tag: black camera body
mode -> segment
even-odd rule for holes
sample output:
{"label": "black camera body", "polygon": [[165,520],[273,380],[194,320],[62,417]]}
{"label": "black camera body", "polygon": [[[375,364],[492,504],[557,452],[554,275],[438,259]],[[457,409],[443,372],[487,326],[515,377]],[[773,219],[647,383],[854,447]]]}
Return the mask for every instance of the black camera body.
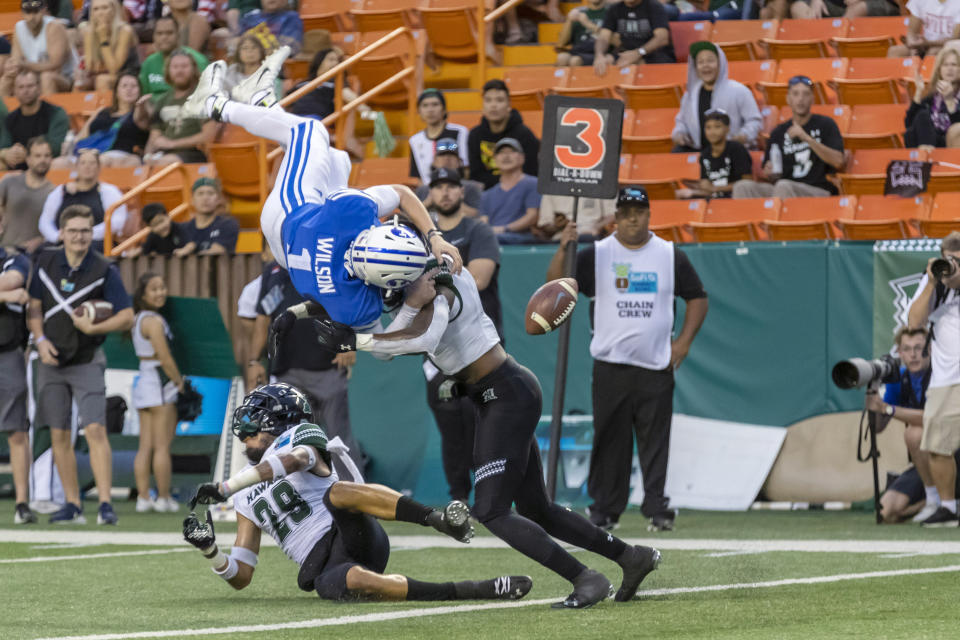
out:
{"label": "black camera body", "polygon": [[931,272],[937,282],[938,281],[953,276],[956,271],[957,267],[956,263],[951,259],[941,257],[934,260],[930,268]]}
{"label": "black camera body", "polygon": [[860,358],[853,358],[836,363],[832,371],[832,378],[837,387],[844,389],[849,389],[871,385],[894,383],[900,381],[900,359],[886,354],[877,359],[867,360]]}

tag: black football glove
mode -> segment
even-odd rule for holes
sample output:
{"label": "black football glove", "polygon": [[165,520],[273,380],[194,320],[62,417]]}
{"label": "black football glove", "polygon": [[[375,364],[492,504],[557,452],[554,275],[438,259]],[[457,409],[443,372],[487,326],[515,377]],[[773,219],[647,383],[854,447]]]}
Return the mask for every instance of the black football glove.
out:
{"label": "black football glove", "polygon": [[314,320],[314,325],[317,335],[317,339],[321,348],[334,354],[356,350],[356,334],[354,330],[347,325],[328,319]]}
{"label": "black football glove", "polygon": [[183,520],[183,535],[185,540],[190,544],[198,549],[202,550],[209,549],[215,542],[215,535],[213,522],[211,513],[208,509],[206,516],[206,524],[200,522],[195,512],[191,511],[187,517]]}
{"label": "black football glove", "polygon": [[284,310],[271,324],[269,332],[268,345],[268,358],[271,363],[275,362],[281,345],[287,334],[293,326],[297,319],[295,314],[289,310]]}
{"label": "black football glove", "polygon": [[204,483],[198,486],[196,494],[191,500],[189,504],[190,509],[193,510],[197,504],[202,504],[206,505],[224,502],[228,499],[221,492],[219,483],[212,482],[210,483]]}

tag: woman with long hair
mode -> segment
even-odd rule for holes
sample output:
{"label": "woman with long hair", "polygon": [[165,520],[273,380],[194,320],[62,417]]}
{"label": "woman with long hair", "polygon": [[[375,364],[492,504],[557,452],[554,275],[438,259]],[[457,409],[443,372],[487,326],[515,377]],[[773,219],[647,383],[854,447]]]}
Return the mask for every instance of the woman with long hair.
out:
{"label": "woman with long hair", "polygon": [[[267,55],[267,51],[260,39],[256,36],[248,33],[240,37],[232,62],[227,69],[224,79],[224,89],[232,93],[234,88],[259,69]],[[278,78],[275,89],[278,96],[282,96],[282,84]]]}
{"label": "woman with long hair", "polygon": [[131,72],[121,72],[113,92],[113,100],[110,106],[102,108],[89,118],[79,133],[74,154],[53,159],[52,168],[66,168],[75,165],[80,151],[86,148],[102,149],[100,159],[102,167],[128,167],[141,165],[144,151],[149,135],[151,115],[145,99],[141,101],[141,91],[138,76]]}
{"label": "woman with long hair", "polygon": [[[170,446],[175,433],[177,418],[175,402],[179,391],[183,390],[184,380],[170,351],[169,342],[173,336],[165,319],[159,313],[167,299],[167,289],[163,278],[155,273],[147,272],[140,276],[133,298],[136,315],[132,336],[135,351],[140,361],[139,374],[134,384],[132,398],[138,412],[140,429],[139,446],[134,463],[134,469],[138,494],[136,511],[176,512],[180,507],[170,494],[171,474]],[[150,499],[150,478],[151,468],[156,481],[157,500]]]}
{"label": "woman with long hair", "polygon": [[945,46],[936,56],[931,82],[927,86],[918,71],[915,77],[915,89],[913,99],[905,117],[906,134],[905,141],[907,147],[960,147],[960,50]]}
{"label": "woman with long hair", "polygon": [[90,7],[90,17],[83,32],[83,73],[77,84],[77,88],[101,91],[112,91],[121,71],[129,70],[137,71],[139,67],[139,60],[137,52],[137,37],[133,29],[127,22],[123,9],[117,0],[92,0]]}

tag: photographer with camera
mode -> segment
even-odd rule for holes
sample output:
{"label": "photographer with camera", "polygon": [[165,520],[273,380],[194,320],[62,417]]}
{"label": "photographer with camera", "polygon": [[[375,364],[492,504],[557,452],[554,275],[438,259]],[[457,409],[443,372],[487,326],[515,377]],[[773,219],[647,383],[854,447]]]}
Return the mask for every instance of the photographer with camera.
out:
{"label": "photographer with camera", "polygon": [[923,419],[923,430],[920,449],[929,453],[929,464],[932,478],[941,499],[941,505],[922,525],[926,527],[957,527],[958,521],[955,489],[957,466],[952,454],[960,447],[960,290],[960,267],[960,233],[952,232],[941,241],[941,258],[929,259],[926,271],[910,304],[908,322],[910,328],[924,328],[929,321],[931,363],[932,367]]}

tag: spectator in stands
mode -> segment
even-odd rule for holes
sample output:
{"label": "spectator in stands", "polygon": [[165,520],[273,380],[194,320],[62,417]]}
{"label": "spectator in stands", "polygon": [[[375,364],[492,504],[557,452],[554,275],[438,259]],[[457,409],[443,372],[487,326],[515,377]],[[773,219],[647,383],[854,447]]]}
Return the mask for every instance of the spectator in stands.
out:
{"label": "spectator in stands", "polygon": [[199,163],[206,162],[206,155],[200,147],[213,141],[219,126],[215,121],[182,117],[181,112],[183,104],[196,88],[200,72],[194,57],[187,52],[180,50],[171,54],[166,61],[165,80],[173,87],[155,98],[154,106],[155,111],[144,159],[146,164],[164,165],[176,162]]}
{"label": "spectator in stands", "polygon": [[226,26],[230,33],[236,35],[240,35],[239,25],[241,19],[251,12],[262,9],[260,0],[228,0],[226,16]]}
{"label": "spectator in stands", "polygon": [[[584,6],[572,9],[567,16],[559,36],[557,44],[558,53],[556,62],[557,66],[570,66],[593,65],[595,54],[595,39],[601,29],[607,10],[607,6],[603,0],[587,0]],[[616,46],[619,42],[619,35],[613,34],[610,46],[605,54],[608,65],[614,63],[615,59],[613,54]]]}
{"label": "spectator in stands", "polygon": [[510,138],[520,142],[525,159],[522,173],[535,177],[538,173],[539,138],[524,124],[520,113],[511,107],[509,91],[505,83],[499,79],[492,79],[484,84],[482,92],[482,121],[471,130],[468,137],[468,162],[473,179],[482,183],[488,190],[499,181],[499,170],[494,160],[494,147],[502,138]]}
{"label": "spectator in stands", "polygon": [[[537,188],[537,178],[524,173],[524,149],[515,138],[503,138],[497,142],[494,151],[494,159],[500,173],[500,181],[483,193],[480,210],[482,220],[490,224],[500,244],[517,244],[532,243],[537,241],[532,231],[539,218],[540,195]],[[458,184],[459,176],[454,174]]]}
{"label": "spectator in stands", "polygon": [[142,245],[126,252],[125,256],[132,257],[140,255],[182,255],[177,252],[189,242],[189,237],[186,223],[173,222],[170,217],[163,203],[153,202],[144,206],[141,212],[142,222],[151,230]]}
{"label": "spectator in stands", "polygon": [[[691,11],[683,13],[678,13],[676,17],[670,16],[671,21],[675,20],[684,21],[709,21],[714,22],[718,20],[733,20],[746,19],[749,17],[744,15],[744,8],[743,3],[736,0],[710,0],[705,11]],[[783,7],[784,13],[786,10],[786,0],[780,0]]]}
{"label": "spectator in stands", "polygon": [[[613,226],[616,202],[616,198],[604,199],[581,197],[578,202],[576,223],[581,231],[579,238],[579,242],[590,242],[607,236],[607,227]],[[572,218],[574,198],[572,196],[544,195],[541,200],[537,226],[534,230],[535,235],[542,240],[555,242],[559,241],[563,230]]]}
{"label": "spectator in stands", "polygon": [[[620,190],[616,210],[617,232],[577,252],[575,274],[580,293],[592,300],[593,335],[590,346],[593,363],[594,436],[587,487],[593,502],[588,511],[592,523],[612,531],[627,505],[634,447],[634,432],[643,479],[644,496],[641,512],[650,519],[650,530],[673,530],[676,516],[665,493],[673,403],[674,370],[682,364],[707,314],[708,300],[699,277],[686,254],[649,231],[650,207],[646,191],[640,187],[628,187]],[[579,225],[569,223],[563,231],[561,243],[548,268],[547,280],[562,277],[566,245],[576,246]],[[676,297],[686,301],[683,325],[674,339],[674,328]]]}
{"label": "spectator in stands", "polygon": [[791,17],[795,19],[816,19],[824,17],[830,17],[834,18],[843,17],[847,19],[866,16],[895,16],[900,14],[899,5],[891,0],[841,0],[837,2],[830,0],[794,0],[790,5]]}
{"label": "spectator in stands", "polygon": [[757,4],[761,7],[759,14],[760,19],[765,20],[781,20],[789,17],[789,0],[760,0]]}
{"label": "spectator in stands", "polygon": [[6,62],[9,58],[12,50],[9,40],[4,36],[0,35],[0,75]]}
{"label": "spectator in stands", "polygon": [[705,113],[713,109],[723,110],[729,118],[731,139],[747,147],[753,146],[762,127],[762,117],[751,90],[742,84],[728,77],[729,67],[723,50],[707,40],[691,44],[688,62],[688,84],[676,117],[672,138],[675,152],[699,151],[706,146],[704,140]]}
{"label": "spectator in stands", "polygon": [[761,175],[771,182],[758,182],[751,180],[741,180],[734,185],[733,198],[770,197],[786,198],[795,197],[823,197],[837,194],[838,190],[827,176],[844,167],[843,139],[835,122],[828,116],[811,113],[810,109],[813,102],[813,82],[807,76],[795,76],[788,81],[787,103],[792,113],[792,118],[773,129],[768,142]]}
{"label": "spectator in stands", "polygon": [[453,140],[456,148],[459,152],[460,165],[457,167],[463,175],[468,175],[467,139],[470,131],[463,125],[449,123],[445,98],[440,90],[433,88],[428,88],[421,93],[417,102],[418,114],[427,127],[410,137],[410,176],[419,178],[423,186],[429,181],[435,155],[442,140]]}
{"label": "spectator in stands", "polygon": [[[231,91],[244,80],[258,70],[266,57],[267,53],[261,40],[252,34],[246,34],[239,39],[233,62],[227,69],[224,80],[224,90]],[[281,79],[277,78],[276,95],[281,96],[283,92]]]}
{"label": "spectator in stands", "polygon": [[304,30],[302,21],[298,13],[289,9],[288,0],[261,0],[262,9],[251,11],[239,20],[239,33],[245,33],[255,28],[258,36],[266,38],[271,51],[279,46],[285,45],[290,46],[293,55],[297,54],[302,47]]}
{"label": "spectator in stands", "polygon": [[77,136],[77,142],[72,155],[59,157],[53,163],[53,168],[63,168],[75,165],[79,152],[84,149],[96,149],[101,151],[100,158],[103,167],[135,167],[141,165],[150,130],[151,112],[145,100],[141,100],[140,85],[137,75],[131,72],[125,72],[120,75],[113,92],[113,104],[99,110],[89,118]]}
{"label": "spectator in stands", "polygon": [[177,24],[171,16],[157,18],[153,34],[153,43],[156,51],[145,59],[140,71],[140,81],[143,94],[158,95],[170,90],[171,86],[167,83],[165,74],[168,60],[173,51],[185,51],[193,58],[199,71],[203,70],[208,64],[207,58],[202,54],[188,47],[177,47]]}
{"label": "spectator in stands", "polygon": [[[431,165],[431,173],[436,169],[440,168],[457,170],[462,176],[462,156],[461,147],[454,138],[442,138],[436,142],[435,151]],[[482,184],[473,180],[461,179],[462,202],[457,206],[468,218],[476,215],[479,209],[484,188]],[[428,186],[429,181],[416,189],[415,193],[428,209],[437,210],[437,203],[434,199],[434,190]]]}
{"label": "spectator in stands", "polygon": [[[60,237],[64,244],[62,248],[51,248],[39,253],[35,262],[36,273],[29,285],[30,300],[27,320],[39,357],[37,385],[38,401],[34,425],[37,429],[48,427],[51,433],[53,456],[63,487],[66,504],[50,518],[53,523],[84,523],[72,437],[71,404],[76,401],[77,419],[89,449],[91,466],[99,499],[98,524],[117,524],[117,517],[111,505],[112,455],[106,429],[105,373],[106,359],[100,347],[107,333],[130,330],[134,320],[131,303],[116,266],[91,249],[94,222],[92,212],[81,204],[64,209],[60,221]],[[70,310],[87,300],[105,300],[113,305],[113,315],[95,325],[86,315],[76,316]]]}
{"label": "spectator in stands", "polygon": [[606,53],[609,49],[614,33],[620,36],[620,45],[616,59],[616,66],[625,66],[641,62],[650,63],[668,63],[677,62],[671,41],[667,13],[659,0],[621,0],[622,1],[608,6],[602,27],[596,37],[593,64],[595,72],[599,77],[605,75],[608,65]]}
{"label": "spectator in stands", "polygon": [[700,181],[696,184],[676,191],[677,198],[703,197],[708,198],[730,198],[733,194],[733,185],[742,179],[752,177],[752,159],[746,148],[736,140],[728,139],[730,127],[730,118],[723,110],[711,109],[704,116],[704,134],[709,146],[705,146],[700,155]]}
{"label": "spectator in stands", "polygon": [[152,39],[157,20],[161,17],[166,4],[161,0],[122,0],[122,6],[131,26],[137,35],[139,42],[149,43]]}
{"label": "spectator in stands", "polygon": [[919,70],[916,74],[914,95],[905,117],[906,132],[904,140],[907,147],[960,147],[960,83],[960,52],[956,49],[945,47],[940,50],[936,57],[930,84],[926,85]]}
{"label": "spectator in stands", "polygon": [[208,20],[194,10],[194,0],[168,0],[167,4],[170,10],[170,15],[177,24],[177,42],[180,47],[187,47],[196,51],[206,54],[211,30]]}
{"label": "spectator in stands", "polygon": [[[169,325],[160,313],[167,300],[167,288],[163,278],[156,273],[146,272],[140,276],[133,297],[133,309],[136,315],[131,333],[134,349],[139,360],[139,373],[132,388],[132,400],[139,417],[139,445],[134,461],[134,470],[138,496],[136,503],[136,512],[177,512],[180,506],[171,496],[171,461],[170,448],[177,426],[176,400],[179,392],[183,390],[184,380],[170,351],[170,342],[173,338]],[[157,498],[153,501],[150,494],[150,481],[151,469],[156,482]]]}
{"label": "spectator in stands", "polygon": [[49,143],[42,137],[36,137],[27,142],[27,171],[8,174],[0,181],[0,205],[2,205],[2,216],[0,220],[0,244],[6,250],[16,249],[32,254],[44,241],[39,229],[39,219],[47,197],[55,186],[45,177],[51,165],[52,155]]}
{"label": "spectator in stands", "polygon": [[52,105],[40,99],[40,87],[38,73],[31,70],[23,70],[17,73],[14,89],[15,96],[21,105],[5,117],[5,129],[0,136],[0,159],[6,169],[22,170],[27,168],[25,161],[27,152],[26,143],[33,138],[41,135],[48,141],[54,158],[60,154],[63,142],[69,129],[69,119],[66,113],[61,107]]}
{"label": "spectator in stands", "polygon": [[114,89],[119,74],[124,71],[131,71],[135,73],[139,70],[139,58],[137,52],[137,37],[132,27],[126,22],[122,8],[117,0],[91,0],[91,18],[83,30],[84,55],[82,69],[77,72],[76,88],[85,90],[110,91]]}
{"label": "spectator in stands", "polygon": [[910,0],[905,4],[910,16],[904,44],[898,44],[889,48],[887,56],[898,57],[936,55],[944,44],[950,40],[960,38],[960,7],[956,2],[949,0]]}
{"label": "spectator in stands", "polygon": [[[90,149],[80,151],[76,165],[76,180],[68,182],[53,189],[47,198],[39,222],[40,232],[48,242],[55,243],[60,236],[59,221],[64,210],[73,205],[84,205],[94,218],[93,239],[101,248],[105,232],[105,211],[123,197],[119,188],[112,184],[99,182],[100,165],[99,154],[96,150]],[[114,237],[122,233],[127,216],[126,205],[122,204],[113,212],[110,223],[111,231]]]}
{"label": "spectator in stands", "polygon": [[16,23],[14,31],[15,36],[10,57],[4,65],[2,80],[0,80],[0,95],[9,96],[20,70],[29,70],[38,73],[42,95],[70,90],[77,63],[77,57],[65,27],[56,19],[45,13],[46,5],[45,0],[23,0],[21,7],[25,19]]}
{"label": "spectator in stands", "polygon": [[222,194],[218,180],[207,177],[203,177],[196,180],[192,186],[194,218],[187,222],[183,228],[189,241],[181,249],[175,250],[174,255],[188,255],[192,253],[199,255],[211,255],[234,254],[239,232],[239,225],[236,219],[229,215],[217,215],[222,203]]}

